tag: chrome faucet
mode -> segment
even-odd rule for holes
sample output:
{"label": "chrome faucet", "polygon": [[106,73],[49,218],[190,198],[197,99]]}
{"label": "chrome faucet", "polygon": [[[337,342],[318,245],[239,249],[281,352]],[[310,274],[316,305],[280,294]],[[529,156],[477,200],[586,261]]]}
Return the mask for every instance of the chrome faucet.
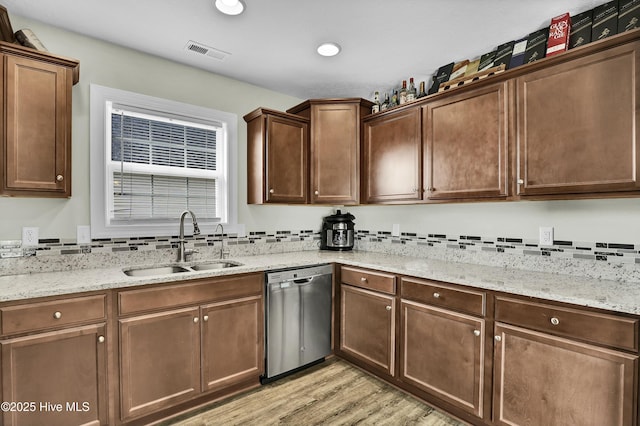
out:
{"label": "chrome faucet", "polygon": [[226,254],[229,252],[224,250],[224,228],[222,224],[218,223],[214,231],[214,237],[219,227],[221,230],[220,236],[221,242],[220,255],[220,259],[224,259]]}
{"label": "chrome faucet", "polygon": [[179,246],[178,249],[178,261],[183,262],[187,261],[187,257],[198,251],[191,249],[185,249],[184,224],[185,215],[190,214],[192,218],[193,228],[193,235],[199,235],[200,231],[195,214],[191,210],[186,210],[181,214],[180,221]]}

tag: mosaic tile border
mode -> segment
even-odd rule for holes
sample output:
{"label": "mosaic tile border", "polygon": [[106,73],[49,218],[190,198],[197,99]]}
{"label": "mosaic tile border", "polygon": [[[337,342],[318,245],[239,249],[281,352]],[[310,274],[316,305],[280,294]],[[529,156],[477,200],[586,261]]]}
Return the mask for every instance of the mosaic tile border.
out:
{"label": "mosaic tile border", "polygon": [[432,247],[438,249],[464,250],[472,252],[503,253],[515,255],[534,256],[544,256],[554,258],[567,258],[600,261],[615,263],[635,263],[640,264],[640,244],[628,244],[608,242],[587,242],[555,240],[553,245],[547,246],[540,246],[537,240],[508,237],[499,237],[491,238],[476,236],[436,234],[422,234],[404,232],[397,236],[393,236],[387,231],[380,231],[356,230],[356,241]]}

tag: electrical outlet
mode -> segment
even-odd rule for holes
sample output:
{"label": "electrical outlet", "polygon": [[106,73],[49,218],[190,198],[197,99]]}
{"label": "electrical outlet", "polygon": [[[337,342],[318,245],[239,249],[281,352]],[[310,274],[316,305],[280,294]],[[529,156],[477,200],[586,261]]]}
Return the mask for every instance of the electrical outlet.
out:
{"label": "electrical outlet", "polygon": [[239,238],[243,238],[246,237],[246,232],[245,225],[243,224],[237,224],[237,228],[236,226],[237,231],[237,235]]}
{"label": "electrical outlet", "polygon": [[393,224],[392,227],[392,236],[400,236],[400,224]]}
{"label": "electrical outlet", "polygon": [[541,226],[540,228],[539,226],[539,245],[542,246],[549,246],[553,245],[554,237],[554,228],[552,227],[545,227]]}
{"label": "electrical outlet", "polygon": [[81,244],[90,244],[91,242],[91,230],[90,226],[86,225],[78,225],[77,228],[77,236],[76,243],[80,245]]}
{"label": "electrical outlet", "polygon": [[22,246],[29,247],[37,246],[39,237],[39,227],[22,227]]}

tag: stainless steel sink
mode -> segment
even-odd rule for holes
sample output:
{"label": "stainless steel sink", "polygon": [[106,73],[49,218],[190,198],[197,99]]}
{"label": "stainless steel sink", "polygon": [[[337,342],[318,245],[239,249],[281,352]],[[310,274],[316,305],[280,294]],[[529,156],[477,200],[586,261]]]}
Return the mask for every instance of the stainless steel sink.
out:
{"label": "stainless steel sink", "polygon": [[210,262],[197,264],[190,267],[196,271],[202,271],[220,269],[235,267],[242,265],[236,262],[228,261],[219,260],[221,261]]}
{"label": "stainless steel sink", "polygon": [[166,275],[178,273],[184,273],[222,269],[240,266],[243,265],[237,262],[222,260],[216,260],[218,261],[204,262],[188,266],[189,265],[173,265],[154,267],[134,267],[126,269],[122,272],[129,276],[136,277],[162,275]]}
{"label": "stainless steel sink", "polygon": [[181,266],[174,265],[170,266],[155,267],[141,268],[133,268],[127,269],[123,271],[126,275],[135,277],[144,276],[165,275],[169,274],[190,272],[190,270]]}

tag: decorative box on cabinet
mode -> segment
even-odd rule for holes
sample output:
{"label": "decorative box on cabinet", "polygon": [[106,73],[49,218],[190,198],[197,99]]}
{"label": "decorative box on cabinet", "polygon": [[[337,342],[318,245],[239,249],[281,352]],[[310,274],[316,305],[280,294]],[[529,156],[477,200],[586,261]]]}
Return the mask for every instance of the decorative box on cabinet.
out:
{"label": "decorative box on cabinet", "polygon": [[383,203],[417,201],[422,199],[422,151],[421,116],[419,107],[413,107],[394,111],[385,112],[372,118],[364,118],[363,126],[362,203]]}
{"label": "decorative box on cabinet", "polygon": [[89,424],[108,425],[107,352],[106,328],[108,299],[106,294],[99,294],[20,304],[10,304],[0,307],[0,314],[2,318],[2,335],[0,342],[2,364],[2,402],[17,404],[13,409],[3,410],[1,423],[6,426],[55,425]]}
{"label": "decorative box on cabinet", "polygon": [[359,200],[360,168],[360,119],[369,114],[372,106],[372,102],[359,98],[345,98],[343,99],[312,99],[287,110],[287,112],[305,117],[310,119],[310,201],[314,204],[357,204]]}
{"label": "decorative box on cabinet", "polygon": [[248,184],[247,195],[249,204],[278,203],[304,204],[308,202],[308,167],[309,139],[308,134],[309,120],[303,117],[263,108],[259,108],[244,116],[247,126],[247,154]]}
{"label": "decorative box on cabinet", "polygon": [[0,189],[2,195],[16,196],[71,197],[71,155],[72,87],[78,80],[79,62],[12,44],[0,42],[0,55],[2,55],[2,97],[4,101],[2,107],[2,123],[0,158],[0,174],[2,178]]}

